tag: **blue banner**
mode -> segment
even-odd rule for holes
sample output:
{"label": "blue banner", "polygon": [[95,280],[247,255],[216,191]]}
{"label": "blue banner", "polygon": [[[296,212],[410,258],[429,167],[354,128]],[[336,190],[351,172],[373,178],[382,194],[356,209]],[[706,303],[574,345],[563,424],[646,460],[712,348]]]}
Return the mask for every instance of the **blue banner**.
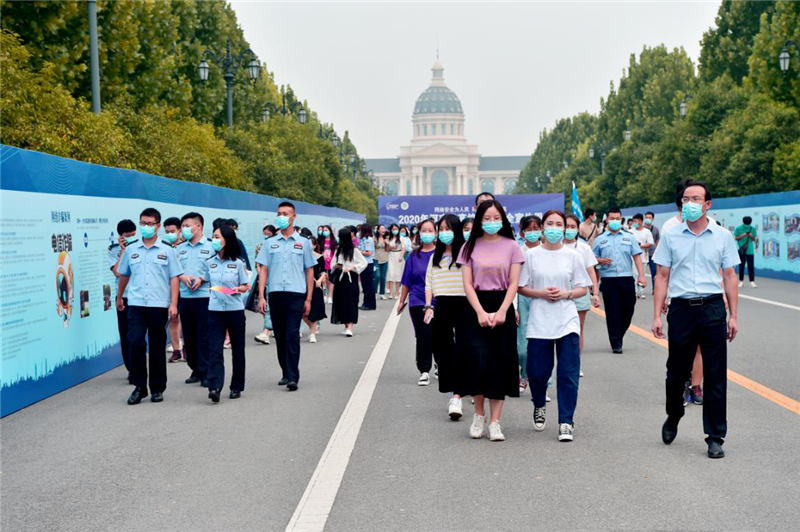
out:
{"label": "blue banner", "polygon": [[[462,219],[474,216],[475,212],[474,206],[475,196],[455,195],[451,196],[379,196],[379,221],[388,227],[392,223],[412,225],[429,218],[437,220],[444,214],[452,213]],[[561,192],[556,194],[518,195],[499,195],[495,198],[502,204],[512,225],[518,224],[525,215],[541,215],[549,209],[564,209],[564,196]]]}
{"label": "blue banner", "polygon": [[[108,246],[117,241],[116,222],[127,217],[138,224],[139,213],[146,207],[156,207],[164,219],[194,211],[204,215],[206,236],[210,237],[214,218],[233,218],[239,223],[238,236],[244,241],[251,263],[265,224],[274,224],[279,198],[170,179],[134,171],[101,166],[6,146],[0,146],[0,212],[0,416],[6,415],[122,364],[114,303],[117,287],[108,262]],[[323,223],[338,227],[363,223],[365,217],[357,213],[293,201],[298,211],[297,225],[313,229]]]}

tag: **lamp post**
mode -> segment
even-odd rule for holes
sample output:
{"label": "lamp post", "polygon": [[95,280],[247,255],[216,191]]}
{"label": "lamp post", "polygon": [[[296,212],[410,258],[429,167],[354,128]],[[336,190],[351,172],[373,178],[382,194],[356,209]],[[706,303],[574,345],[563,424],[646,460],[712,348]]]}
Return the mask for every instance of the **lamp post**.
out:
{"label": "lamp post", "polygon": [[[608,151],[614,151],[616,148],[608,144],[602,143],[598,145],[598,149],[600,153],[601,171],[601,175],[604,175],[605,165],[605,159]],[[594,158],[596,151],[593,147],[589,147],[588,153],[590,158]]]}
{"label": "lamp post", "polygon": [[793,46],[798,54],[800,54],[800,45],[792,39],[787,39],[782,50],[781,51],[778,58],[781,71],[785,74],[788,70],[790,65],[790,56],[789,47]]}
{"label": "lamp post", "polygon": [[89,22],[90,65],[91,75],[92,111],[96,114],[100,114],[101,108],[99,70],[98,33],[97,28],[97,5],[96,0],[87,0],[87,6]]}
{"label": "lamp post", "polygon": [[687,114],[688,100],[694,99],[692,94],[686,94],[683,98],[679,107],[679,111],[681,118],[685,118]]}
{"label": "lamp post", "polygon": [[[262,112],[262,121],[268,122],[273,114],[277,112],[285,116],[292,113],[286,106],[286,98],[284,90],[281,88],[282,98],[282,103],[280,108],[276,105],[270,102],[267,102]],[[302,103],[300,103],[300,108],[298,112],[298,120],[301,124],[305,124],[307,121],[307,114]],[[320,137],[322,127],[320,123]]]}
{"label": "lamp post", "polygon": [[625,141],[629,141],[631,138],[631,131],[629,130],[625,130],[624,133],[624,137]]}
{"label": "lamp post", "polygon": [[[209,58],[222,69],[224,69],[224,78],[226,83],[227,103],[227,124],[230,129],[233,125],[233,118],[232,91],[234,75],[234,66],[246,67],[249,79],[255,84],[260,72],[260,65],[253,51],[248,48],[244,49],[236,56],[232,55],[231,50],[231,41],[228,37],[226,47],[226,52],[224,57],[220,57],[212,50],[207,49],[203,52],[198,69],[200,80],[204,83],[208,81],[210,73],[210,68],[207,58]],[[250,59],[245,66],[244,62],[249,57]]]}

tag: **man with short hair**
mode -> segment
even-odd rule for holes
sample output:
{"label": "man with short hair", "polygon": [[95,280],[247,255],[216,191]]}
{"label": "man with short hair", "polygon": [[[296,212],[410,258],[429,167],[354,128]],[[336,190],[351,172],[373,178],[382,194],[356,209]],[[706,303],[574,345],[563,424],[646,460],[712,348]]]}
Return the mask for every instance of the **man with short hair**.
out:
{"label": "man with short hair", "polygon": [[495,196],[489,192],[482,192],[476,196],[475,200],[475,204],[473,207],[473,211],[477,211],[477,207],[478,208],[482,202],[489,200],[494,200]]}
{"label": "man with short hair", "polygon": [[[167,348],[167,352],[172,354],[168,360],[170,364],[181,360],[181,339],[182,335],[181,324],[181,320],[179,315],[175,315],[170,320],[168,328],[169,332],[169,339]],[[164,236],[163,242],[175,249],[184,241],[181,234],[181,222],[179,218],[175,217],[170,217],[163,221]]]}
{"label": "man with short hair", "polygon": [[[644,227],[644,216],[640,213],[636,213],[631,219],[631,232],[638,243],[643,252],[641,256],[643,264],[648,264],[648,253],[654,248],[654,239],[650,230]],[[646,299],[644,292],[644,288],[637,283],[636,287],[637,287],[636,293],[638,298],[642,299]]]}
{"label": "man with short hair", "polygon": [[596,211],[590,208],[586,208],[584,214],[584,220],[579,227],[579,235],[588,243],[591,248],[597,235],[601,232],[597,224],[597,215]]}
{"label": "man with short hair", "polygon": [[[710,221],[707,214],[711,206],[711,194],[704,182],[686,180],[679,200],[683,204],[681,225],[663,233],[654,258],[658,266],[652,330],[656,338],[665,339],[661,317],[662,308],[668,296],[670,301],[667,319],[669,325],[667,375],[665,383],[667,419],[662,427],[662,439],[666,445],[672,443],[677,435],[678,424],[684,413],[683,391],[699,346],[701,350],[705,381],[703,408],[703,422],[709,458],[723,458],[725,453],[722,448],[727,431],[726,408],[727,362],[727,341],[733,341],[738,333],[738,294],[735,267],[740,262],[733,236],[728,230]],[[727,314],[723,292],[726,296],[729,313]]]}
{"label": "man with short hair", "polygon": [[[237,233],[237,241],[242,255],[240,258],[244,261],[246,269],[249,273],[252,269],[247,250],[243,241],[239,238]],[[234,219],[228,219],[225,224],[234,229],[238,234],[238,222]],[[226,346],[229,344],[226,337]]]}
{"label": "man with short hair", "polygon": [[310,311],[314,282],[313,268],[316,264],[310,241],[295,231],[296,210],[292,203],[285,201],[279,205],[276,222],[279,232],[264,243],[256,260],[259,280],[259,310],[262,314],[266,313],[267,302],[263,297],[268,282],[268,295],[277,350],[278,360],[282,370],[282,378],[278,385],[285,385],[290,392],[298,389],[300,348],[299,334],[301,321]]}
{"label": "man with short hair", "polygon": [[755,251],[758,245],[758,236],[756,226],[752,225],[752,218],[749,216],[744,216],[742,225],[739,225],[734,232],[734,238],[737,243],[740,260],[739,271],[739,282],[738,287],[741,288],[744,282],[744,274],[745,266],[747,267],[750,286],[753,288],[758,288],[755,282],[754,261]]}
{"label": "man with short hair", "polygon": [[[136,225],[131,219],[125,219],[120,221],[117,225],[118,242],[109,246],[108,251],[109,251],[108,258],[110,268],[115,277],[115,281],[118,294],[119,290],[120,275],[117,270],[120,261],[127,246],[137,240],[136,235]],[[128,381],[132,385],[131,372],[131,366],[128,336],[128,315],[127,310],[120,311],[117,309],[118,329],[120,337],[120,345],[123,362],[128,374]],[[127,289],[122,295],[122,300],[125,306],[127,306]]]}
{"label": "man with short hair", "polygon": [[[655,263],[652,259],[654,255],[656,247],[657,247],[660,240],[660,232],[658,228],[654,223],[654,212],[649,211],[644,214],[644,224],[645,228],[649,229],[653,236],[654,244],[648,251],[647,254],[648,263],[651,275],[651,282],[655,279],[657,268]],[[653,281],[652,293],[654,294],[655,284]]]}

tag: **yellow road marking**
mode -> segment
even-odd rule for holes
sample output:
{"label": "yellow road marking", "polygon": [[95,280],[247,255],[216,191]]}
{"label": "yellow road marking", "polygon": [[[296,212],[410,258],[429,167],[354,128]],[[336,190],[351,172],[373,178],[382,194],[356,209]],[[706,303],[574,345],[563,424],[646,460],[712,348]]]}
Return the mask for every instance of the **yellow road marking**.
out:
{"label": "yellow road marking", "polygon": [[[727,375],[729,380],[762,397],[796,414],[800,415],[800,402],[748,378],[728,368]],[[667,340],[656,338],[651,331],[647,331],[642,328],[632,324],[629,328],[630,331],[662,347],[667,348],[668,344]],[[606,314],[603,310],[592,308],[592,312],[605,319]]]}

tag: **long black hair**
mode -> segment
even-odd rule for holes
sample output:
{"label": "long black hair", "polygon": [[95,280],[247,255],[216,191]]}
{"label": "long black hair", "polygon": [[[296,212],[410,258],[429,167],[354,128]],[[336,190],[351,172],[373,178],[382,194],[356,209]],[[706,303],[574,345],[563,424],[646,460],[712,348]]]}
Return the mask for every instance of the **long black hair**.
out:
{"label": "long black hair", "polygon": [[[463,229],[461,220],[455,214],[445,214],[439,220],[436,225],[438,231],[441,233],[443,221],[455,235],[451,244],[451,261],[448,269],[453,266],[460,267],[456,262],[462,247],[465,242],[463,235]],[[434,267],[440,267],[440,262],[447,247],[441,240],[438,240],[436,246],[433,257],[432,263]]]}
{"label": "long black hair", "polygon": [[344,259],[344,261],[352,261],[354,256],[354,247],[351,230],[349,227],[344,227],[338,232],[339,240],[339,245],[336,251],[336,257],[341,255]]}
{"label": "long black hair", "polygon": [[224,254],[223,258],[232,260],[241,259],[243,255],[240,248],[238,239],[235,230],[231,227],[227,225],[221,225],[214,230],[218,230],[221,236],[226,241],[223,250]]}
{"label": "long black hair", "polygon": [[502,227],[498,233],[500,236],[514,240],[514,232],[503,207],[498,200],[486,200],[480,203],[475,216],[475,221],[468,241],[466,242],[464,252],[464,260],[469,262],[476,242],[484,233],[482,226],[483,217],[488,209],[493,207],[497,209],[500,214],[502,222]]}
{"label": "long black hair", "polygon": [[366,223],[365,223],[361,225],[360,232],[360,238],[363,239],[369,237],[373,237],[373,231],[372,226]]}
{"label": "long black hair", "polygon": [[422,226],[427,223],[432,223],[434,230],[434,236],[437,232],[437,224],[433,218],[427,218],[416,225],[418,230],[414,240],[415,240],[418,245],[415,250],[417,257],[420,257],[421,255],[423,243],[421,241],[420,237]]}
{"label": "long black hair", "polygon": [[338,246],[335,235],[331,226],[329,225],[323,225],[323,231],[326,230],[329,232],[329,236],[325,237],[323,234],[321,246],[324,251],[325,240],[329,239],[329,248],[332,254],[335,254]]}
{"label": "long black hair", "polygon": [[[400,227],[397,223],[392,223],[389,228],[386,238],[389,242],[396,242],[394,243],[400,242],[401,237],[400,234]],[[394,235],[392,232],[394,227],[396,227],[398,231],[398,235]]]}

